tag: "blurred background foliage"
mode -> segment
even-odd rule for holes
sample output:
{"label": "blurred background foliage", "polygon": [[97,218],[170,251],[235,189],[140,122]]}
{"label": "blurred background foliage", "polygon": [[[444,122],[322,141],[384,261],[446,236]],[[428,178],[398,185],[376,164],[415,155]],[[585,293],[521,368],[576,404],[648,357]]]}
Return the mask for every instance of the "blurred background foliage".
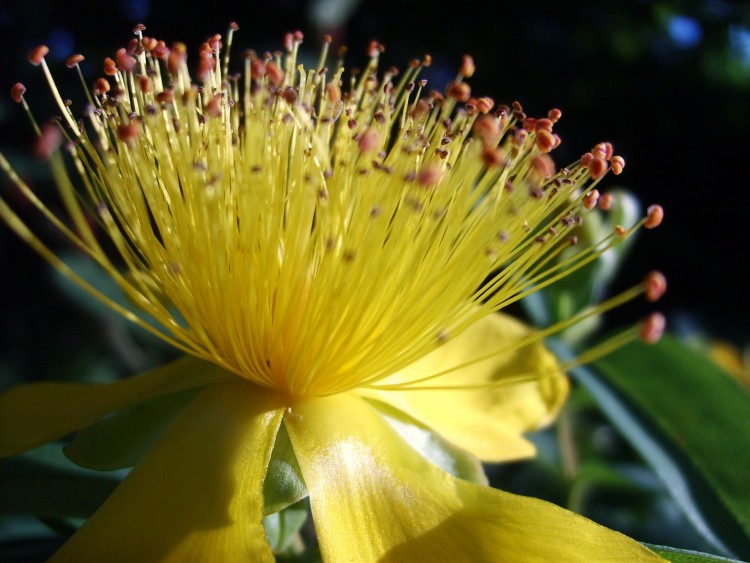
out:
{"label": "blurred background foliage", "polygon": [[[42,42],[52,48],[49,60],[62,91],[80,106],[83,97],[75,75],[62,64],[71,53],[82,52],[88,59],[81,65],[89,83],[101,75],[101,60],[128,42],[133,24],[144,22],[148,33],[169,42],[181,40],[194,52],[211,33],[224,33],[230,20],[240,24],[234,49],[277,50],[284,32],[301,28],[310,58],[316,57],[324,33],[332,34],[335,46],[348,45],[347,65],[364,65],[366,45],[374,37],[386,46],[383,64],[400,66],[429,52],[434,62],[424,75],[435,89],[442,89],[454,76],[462,54],[472,53],[478,70],[470,82],[476,95],[489,95],[499,102],[521,101],[529,115],[541,115],[554,106],[563,109],[563,118],[556,128],[564,142],[552,155],[560,166],[573,161],[600,140],[611,141],[628,162],[624,175],[606,180],[608,187],[624,187],[643,203],[661,202],[668,216],[661,228],[637,239],[611,290],[632,286],[648,270],[658,268],[666,274],[671,288],[660,304],[674,330],[707,351],[715,338],[730,343],[723,353],[740,373],[747,373],[735,351],[745,344],[749,306],[745,191],[750,105],[750,3],[717,0],[576,2],[543,1],[479,3],[334,0],[214,3],[168,0],[68,1],[4,0],[0,4],[0,93],[21,80],[37,120],[56,113],[39,69],[27,64],[26,53]],[[721,553],[695,531],[658,478],[641,459],[584,386],[577,386],[567,409],[556,426],[535,436],[541,455],[534,461],[489,468],[490,480],[501,488],[558,502],[643,541]],[[100,381],[140,371],[174,357],[176,353],[87,299],[5,229],[0,227],[0,293],[3,311],[0,326],[0,390],[22,381],[41,379],[77,379]],[[33,134],[21,109],[6,95],[0,95],[0,149],[39,193],[54,194],[46,167],[32,157]],[[649,309],[645,304],[631,304],[608,317],[609,326],[627,324]],[[13,519],[13,533],[46,534],[34,520]],[[9,534],[8,521],[0,521],[0,542]],[[13,200],[14,192],[3,179],[3,196]],[[52,235],[47,225],[37,222],[34,229]]]}

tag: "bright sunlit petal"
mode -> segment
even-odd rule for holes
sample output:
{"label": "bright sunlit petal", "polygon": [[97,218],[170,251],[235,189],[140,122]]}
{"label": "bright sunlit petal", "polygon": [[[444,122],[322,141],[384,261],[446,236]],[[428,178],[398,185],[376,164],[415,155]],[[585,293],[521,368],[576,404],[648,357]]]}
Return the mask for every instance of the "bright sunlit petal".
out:
{"label": "bright sunlit petal", "polygon": [[301,402],[284,418],[308,488],[322,553],[326,561],[348,561],[356,554],[356,561],[602,561],[656,561],[658,557],[633,540],[547,502],[506,493],[453,478],[425,460],[401,440],[392,428],[361,397],[343,395]]}

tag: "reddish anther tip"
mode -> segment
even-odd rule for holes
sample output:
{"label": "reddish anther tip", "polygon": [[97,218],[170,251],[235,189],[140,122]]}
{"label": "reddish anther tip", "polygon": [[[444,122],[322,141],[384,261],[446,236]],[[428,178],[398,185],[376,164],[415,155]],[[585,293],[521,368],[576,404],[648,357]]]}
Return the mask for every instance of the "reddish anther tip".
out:
{"label": "reddish anther tip", "polygon": [[134,34],[137,34],[145,30],[146,30],[146,26],[144,24],[140,23],[139,23],[134,26],[133,31]]}
{"label": "reddish anther tip", "polygon": [[541,151],[546,153],[550,151],[557,145],[558,141],[555,135],[554,135],[549,131],[545,129],[541,129],[537,131],[535,141],[536,145]]}
{"label": "reddish anther tip", "polygon": [[592,209],[596,206],[600,196],[599,190],[593,189],[586,194],[583,198],[583,204],[586,209]]}
{"label": "reddish anther tip", "polygon": [[469,100],[471,96],[471,89],[469,85],[463,82],[451,82],[448,86],[446,90],[447,96],[460,102],[465,102]]}
{"label": "reddish anther tip", "polygon": [[29,62],[35,66],[40,65],[45,56],[49,53],[49,48],[45,45],[40,45],[32,50],[29,54],[28,57]]}
{"label": "reddish anther tip", "polygon": [[375,40],[371,40],[369,44],[367,52],[369,57],[374,58],[376,57],[385,50],[384,46]]}
{"label": "reddish anther tip", "polygon": [[112,76],[116,75],[118,71],[117,69],[117,65],[113,59],[108,57],[104,59],[103,72],[108,76]]}
{"label": "reddish anther tip", "polygon": [[331,44],[333,40],[332,36],[329,34],[325,34],[323,37],[323,42],[327,44]]}
{"label": "reddish anther tip", "polygon": [[483,150],[481,156],[484,163],[489,167],[501,167],[507,162],[505,152],[500,148],[494,148],[490,146],[486,146]]}
{"label": "reddish anther tip", "polygon": [[613,150],[611,143],[603,142],[604,143],[599,143],[593,148],[591,152],[596,156],[603,159],[608,161],[612,158]]}
{"label": "reddish anther tip", "polygon": [[639,328],[640,339],[647,344],[653,344],[659,341],[665,331],[666,325],[666,318],[660,313],[656,312],[649,315],[641,324]]}
{"label": "reddish anther tip", "polygon": [[545,154],[534,156],[531,162],[532,168],[545,179],[550,177],[555,174],[556,168],[553,159]]}
{"label": "reddish anther tip", "polygon": [[58,126],[51,123],[47,123],[42,126],[40,136],[36,138],[34,149],[34,152],[37,158],[44,160],[49,160],[52,155],[61,145],[63,141],[63,136]]}
{"label": "reddish anther tip", "polygon": [[500,125],[497,119],[489,115],[483,115],[474,122],[472,129],[475,135],[487,145],[494,145],[500,137]]}
{"label": "reddish anther tip", "polygon": [[667,289],[667,281],[664,275],[658,271],[650,271],[644,279],[644,291],[647,302],[656,302],[663,296]]}
{"label": "reddish anther tip", "polygon": [[214,95],[207,105],[205,109],[205,113],[209,116],[213,118],[217,118],[221,116],[222,112],[222,98],[221,94],[216,94],[218,95]]}
{"label": "reddish anther tip", "polygon": [[95,95],[99,95],[107,93],[111,87],[108,81],[104,78],[100,78],[95,81],[93,88]]}
{"label": "reddish anther tip", "polygon": [[433,186],[439,183],[443,176],[443,171],[441,167],[432,165],[427,165],[420,169],[416,177],[417,182],[422,186],[427,187]]}
{"label": "reddish anther tip", "polygon": [[606,160],[602,158],[593,158],[589,164],[588,163],[588,168],[592,178],[596,179],[600,178],[606,174],[608,167]]}
{"label": "reddish anther tip", "polygon": [[615,175],[619,175],[623,170],[625,166],[625,161],[623,157],[619,156],[613,156],[610,162],[612,170]]}
{"label": "reddish anther tip", "polygon": [[562,111],[556,108],[554,108],[548,111],[548,118],[554,123],[556,123],[562,116]]}
{"label": "reddish anther tip", "polygon": [[605,193],[600,196],[598,203],[599,208],[604,211],[608,211],[611,207],[614,199],[612,195],[608,193]]}
{"label": "reddish anther tip", "polygon": [[139,133],[139,129],[136,123],[130,122],[126,124],[122,124],[118,125],[117,129],[117,133],[118,137],[122,142],[126,144],[131,145],[137,137]]}
{"label": "reddish anther tip", "polygon": [[589,152],[588,152],[581,156],[580,162],[583,167],[587,167],[591,163],[594,158],[593,154]]}
{"label": "reddish anther tip", "polygon": [[269,79],[270,83],[275,87],[277,87],[283,82],[284,78],[284,72],[274,61],[269,61],[265,66],[265,74]]}
{"label": "reddish anther tip", "polygon": [[11,97],[15,103],[21,103],[23,96],[26,91],[26,87],[21,83],[16,83],[11,90]]}
{"label": "reddish anther tip", "polygon": [[339,86],[334,84],[328,84],[326,87],[326,91],[329,102],[332,103],[338,102],[341,98],[342,94]]}
{"label": "reddish anther tip", "polygon": [[232,21],[229,25],[229,29],[233,31],[235,31],[239,30],[239,26],[237,22]]}
{"label": "reddish anther tip", "polygon": [[65,63],[67,67],[72,69],[85,59],[85,57],[81,54],[74,54],[67,59]]}
{"label": "reddish anther tip", "polygon": [[654,205],[648,206],[647,211],[647,218],[643,226],[648,229],[652,229],[658,227],[662,222],[664,217],[664,213],[663,208],[659,205]]}
{"label": "reddish anther tip", "polygon": [[359,149],[362,153],[366,153],[370,152],[374,150],[378,147],[379,143],[379,136],[376,131],[368,130],[361,136],[358,142]]}
{"label": "reddish anther tip", "polygon": [[476,67],[473,58],[469,55],[463,55],[459,72],[464,77],[469,78],[475,73]]}
{"label": "reddish anther tip", "polygon": [[480,113],[485,114],[489,113],[492,109],[494,107],[495,103],[493,99],[488,97],[482,97],[477,100],[475,105],[477,109]]}
{"label": "reddish anther tip", "polygon": [[535,120],[534,126],[537,132],[541,130],[545,130],[552,133],[554,123],[551,119],[545,118],[541,118]]}
{"label": "reddish anther tip", "polygon": [[131,73],[134,68],[136,64],[136,60],[128,54],[125,48],[120,48],[116,53],[116,57],[117,63],[121,69]]}

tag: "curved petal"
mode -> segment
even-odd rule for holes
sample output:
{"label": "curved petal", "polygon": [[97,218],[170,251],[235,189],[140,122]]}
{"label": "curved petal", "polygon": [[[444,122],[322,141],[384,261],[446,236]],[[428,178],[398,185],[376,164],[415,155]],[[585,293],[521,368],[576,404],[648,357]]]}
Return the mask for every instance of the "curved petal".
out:
{"label": "curved petal", "polygon": [[425,460],[401,440],[395,432],[365,400],[350,394],[311,400],[294,406],[285,416],[285,422],[309,490],[314,520],[324,561],[350,561],[355,553],[357,561],[603,561],[659,561],[658,557],[635,541],[549,503],[507,493],[454,478]]}
{"label": "curved petal", "polygon": [[[427,424],[447,439],[485,461],[497,462],[528,457],[535,453],[534,446],[520,435],[551,421],[567,396],[568,380],[556,367],[555,358],[539,343],[535,343],[452,372],[423,384],[457,386],[489,382],[520,374],[537,373],[536,380],[487,388],[449,391],[443,390],[418,390],[419,383],[411,390],[365,390],[360,394],[387,402]],[[455,338],[387,380],[383,384],[419,379],[482,356],[519,341],[529,334],[529,328],[507,315],[493,314],[479,321]]]}
{"label": "curved petal", "polygon": [[133,470],[107,501],[55,555],[51,562],[105,561],[129,563],[137,561],[183,562],[202,561],[274,561],[261,522],[263,511],[263,481],[282,413],[278,396],[247,383],[237,382],[209,387],[185,409],[164,436]]}
{"label": "curved petal", "polygon": [[233,376],[213,364],[189,356],[140,375],[109,384],[88,384],[53,382],[34,383],[13,388],[0,396],[0,458],[19,454],[86,427],[106,414],[151,397],[197,387],[229,379]]}

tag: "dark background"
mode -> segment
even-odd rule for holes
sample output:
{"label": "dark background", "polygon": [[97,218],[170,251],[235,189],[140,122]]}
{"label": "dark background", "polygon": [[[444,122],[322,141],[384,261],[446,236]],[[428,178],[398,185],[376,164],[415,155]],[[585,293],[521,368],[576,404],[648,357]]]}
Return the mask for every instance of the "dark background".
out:
{"label": "dark background", "polygon": [[[230,20],[240,23],[234,53],[252,47],[259,51],[277,49],[285,31],[304,30],[306,50],[317,55],[323,33],[332,33],[336,43],[349,45],[348,65],[364,65],[367,42],[374,37],[385,44],[384,64],[402,66],[410,59],[429,52],[435,61],[425,76],[441,90],[453,76],[463,53],[472,53],[479,69],[471,81],[474,94],[490,95],[498,102],[522,101],[529,114],[539,115],[556,106],[564,111],[557,129],[564,143],[553,155],[560,166],[574,160],[598,141],[610,140],[627,161],[625,175],[606,179],[609,186],[621,185],[636,193],[645,205],[659,201],[668,213],[662,228],[641,235],[618,283],[621,288],[633,284],[649,269],[660,268],[668,277],[671,289],[661,304],[674,327],[692,326],[742,345],[748,334],[746,323],[748,308],[746,261],[747,140],[750,129],[750,4],[709,0],[687,2],[665,1],[462,3],[339,0],[258,2],[187,2],[146,0],[44,2],[40,0],[0,0],[0,92],[8,92],[17,80],[27,84],[27,98],[40,122],[56,112],[39,69],[26,63],[26,55],[36,44],[45,43],[53,49],[48,60],[65,94],[81,104],[80,86],[62,61],[73,52],[85,53],[84,71],[89,84],[101,74],[101,60],[129,41],[134,23],[145,22],[148,34],[170,41],[183,40],[195,54],[200,43],[213,33],[224,33]],[[149,362],[119,348],[116,339],[95,315],[65,297],[49,267],[17,240],[8,229],[0,225],[0,369],[8,378],[53,376],[88,364],[90,357],[84,344],[119,349],[127,372]],[[33,136],[21,108],[0,94],[0,149],[40,192],[51,191],[44,165],[30,158]],[[646,308],[636,304],[616,314],[615,321],[633,321]],[[14,191],[4,177],[0,182],[3,197],[13,200]],[[31,222],[36,230],[47,231],[43,222]]]}

